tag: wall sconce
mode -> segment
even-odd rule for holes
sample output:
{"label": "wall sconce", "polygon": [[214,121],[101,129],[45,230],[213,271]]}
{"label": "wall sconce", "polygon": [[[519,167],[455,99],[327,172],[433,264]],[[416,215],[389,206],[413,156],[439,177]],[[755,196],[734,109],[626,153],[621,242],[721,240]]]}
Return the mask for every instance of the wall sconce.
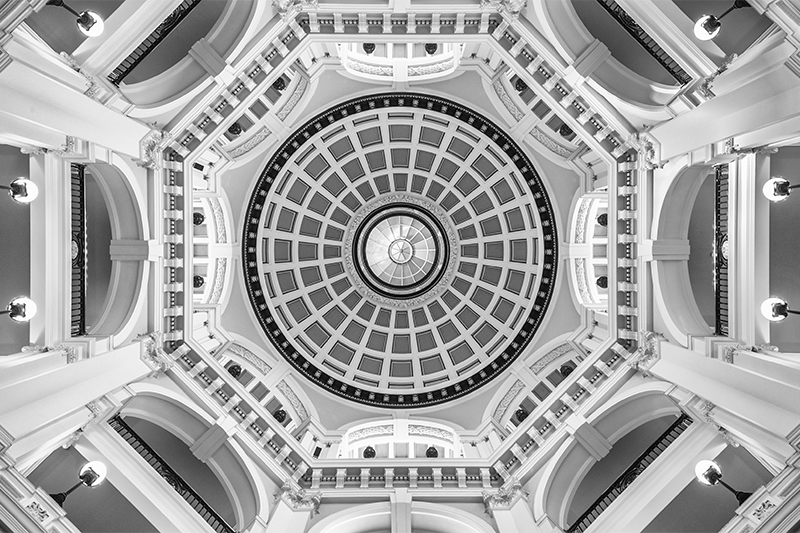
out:
{"label": "wall sconce", "polygon": [[800,314],[800,311],[790,310],[786,301],[780,298],[772,297],[763,301],[761,305],[761,312],[764,317],[773,322],[780,322],[787,318],[789,314]]}
{"label": "wall sconce", "polygon": [[777,176],[772,178],[765,183],[762,189],[764,196],[769,200],[773,202],[779,202],[786,199],[794,188],[800,187],[800,185],[791,185],[790,182],[781,176]]}
{"label": "wall sconce", "polygon": [[106,479],[107,469],[103,462],[97,461],[91,461],[83,466],[79,473],[80,481],[75,485],[65,492],[50,495],[61,507],[71,493],[82,485],[93,488],[101,484]]}
{"label": "wall sconce", "polygon": [[747,0],[735,0],[733,5],[718,17],[712,15],[706,14],[696,21],[694,28],[694,34],[697,39],[704,41],[710,40],[716,37],[719,33],[721,29],[721,24],[720,20],[729,13],[734,10],[746,7],[750,7]]}
{"label": "wall sconce", "polygon": [[30,298],[20,296],[11,300],[5,310],[0,311],[0,315],[4,314],[8,314],[11,319],[17,322],[29,322],[37,312],[37,306]]}
{"label": "wall sconce", "polygon": [[700,460],[695,467],[695,473],[698,480],[703,484],[711,486],[719,484],[723,486],[735,495],[739,505],[743,504],[753,493],[737,491],[729,485],[722,481],[722,473],[720,467],[716,462],[709,460]]}
{"label": "wall sconce", "polygon": [[9,191],[9,196],[15,201],[22,204],[26,204],[32,202],[38,195],[38,188],[34,182],[25,178],[17,178],[11,182],[9,186],[0,185],[0,189],[4,189]]}
{"label": "wall sconce", "polygon": [[70,7],[62,0],[48,0],[47,5],[50,5],[64,8],[77,17],[77,25],[80,31],[85,35],[89,37],[95,37],[101,35],[104,29],[104,21],[98,14],[92,11],[83,11],[79,13]]}

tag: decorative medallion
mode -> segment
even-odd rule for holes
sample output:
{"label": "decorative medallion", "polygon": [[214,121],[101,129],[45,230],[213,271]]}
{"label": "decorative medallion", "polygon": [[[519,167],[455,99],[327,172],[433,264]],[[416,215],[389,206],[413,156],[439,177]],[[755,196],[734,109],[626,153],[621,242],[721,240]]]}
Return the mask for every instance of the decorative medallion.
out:
{"label": "decorative medallion", "polygon": [[391,93],[355,99],[330,109],[306,123],[278,148],[257,180],[246,210],[243,244],[245,280],[250,301],[264,332],[277,351],[303,375],[330,392],[361,403],[386,407],[417,407],[441,403],[462,396],[489,382],[519,356],[533,337],[546,312],[554,285],[557,261],[556,222],[543,184],[524,152],[503,131],[486,118],[452,101],[423,95]]}

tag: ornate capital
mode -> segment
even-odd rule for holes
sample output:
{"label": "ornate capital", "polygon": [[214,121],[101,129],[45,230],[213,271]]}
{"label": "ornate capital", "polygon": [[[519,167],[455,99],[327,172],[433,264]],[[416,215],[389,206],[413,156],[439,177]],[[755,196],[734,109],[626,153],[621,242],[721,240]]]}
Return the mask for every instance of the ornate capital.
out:
{"label": "ornate capital", "polygon": [[151,130],[140,142],[140,158],[135,160],[137,166],[148,169],[154,170],[160,167],[161,159],[161,151],[160,146],[163,141],[167,140],[170,136],[168,132],[162,129],[155,123],[149,123]]}
{"label": "ornate capital", "polygon": [[527,0],[481,0],[481,9],[486,10],[495,11],[503,14],[515,21],[519,16],[520,12],[527,6]]}
{"label": "ornate capital", "polygon": [[527,499],[529,493],[522,489],[522,485],[517,478],[513,477],[504,486],[495,491],[482,491],[482,495],[487,514],[493,517],[493,511],[497,509],[509,509],[521,498]]}
{"label": "ornate capital", "polygon": [[639,371],[646,376],[650,376],[649,370],[660,358],[660,341],[665,338],[661,333],[645,331],[640,333],[640,345],[635,355],[629,360],[627,364]]}
{"label": "ornate capital", "polygon": [[301,11],[316,10],[318,6],[318,0],[273,0],[272,4],[277,10],[280,16],[281,20],[286,21],[292,19],[298,15]]}
{"label": "ornate capital", "polygon": [[281,500],[294,510],[299,511],[310,511],[312,516],[319,513],[319,506],[321,502],[322,495],[320,491],[311,493],[301,488],[294,487],[288,479],[281,488],[282,492],[275,495],[275,501]]}
{"label": "ornate capital", "polygon": [[159,331],[137,336],[141,341],[141,358],[153,371],[150,376],[155,376],[170,369],[174,363],[161,346],[162,344],[161,339],[162,335]]}

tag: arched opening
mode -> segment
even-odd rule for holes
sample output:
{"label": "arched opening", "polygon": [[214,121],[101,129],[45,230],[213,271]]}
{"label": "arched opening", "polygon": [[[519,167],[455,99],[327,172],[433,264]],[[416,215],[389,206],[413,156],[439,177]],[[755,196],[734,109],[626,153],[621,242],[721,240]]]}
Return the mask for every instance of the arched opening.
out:
{"label": "arched opening", "polygon": [[91,172],[85,172],[84,178],[86,213],[86,248],[90,251],[87,255],[86,312],[87,331],[91,332],[94,326],[100,322],[107,297],[111,280],[112,263],[110,255],[110,246],[112,238],[111,222],[108,208],[100,185]]}
{"label": "arched opening", "polygon": [[700,176],[702,183],[696,197],[691,213],[688,235],[691,250],[688,263],[689,275],[692,291],[699,310],[704,320],[710,327],[714,327],[716,315],[714,292],[714,266],[713,253],[715,244],[714,231],[715,205],[715,185],[713,175]]}

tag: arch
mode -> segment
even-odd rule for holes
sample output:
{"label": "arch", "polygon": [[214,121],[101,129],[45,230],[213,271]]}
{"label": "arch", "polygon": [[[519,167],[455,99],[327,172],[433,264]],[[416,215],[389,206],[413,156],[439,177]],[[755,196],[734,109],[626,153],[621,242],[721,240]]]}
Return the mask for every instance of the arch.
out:
{"label": "arch", "polygon": [[[135,395],[123,405],[120,414],[144,420],[158,426],[178,438],[195,454],[194,448],[212,427],[215,421],[211,415],[198,409],[179,393],[156,384],[139,382],[131,385],[130,389]],[[258,516],[267,516],[270,511],[270,500],[258,469],[238,442],[230,438],[203,461],[219,481],[232,505],[239,529],[244,529]]]}
{"label": "arch", "polygon": [[[695,299],[689,276],[688,260],[658,260],[652,262],[654,301],[657,312],[655,316],[660,317],[663,332],[673,340],[686,347],[693,336],[709,336],[712,330],[703,317]],[[663,195],[654,200],[654,214],[651,233],[654,241],[688,241],[689,228],[692,211],[699,191],[704,180],[712,170],[711,165],[685,166],[688,159],[684,158],[664,171],[667,176],[675,176],[662,181],[669,184]]]}
{"label": "arch", "polygon": [[[201,63],[190,54],[165,70],[149,79],[127,85],[123,83],[123,93],[137,108],[131,112],[131,116],[142,119],[155,117],[178,110],[194,99],[197,95],[214,82],[213,78]],[[197,42],[203,44],[200,49],[206,48],[214,50],[217,56],[231,65],[247,52],[245,48],[253,37],[268,10],[267,4],[256,1],[250,3],[249,9],[242,9],[242,2],[235,0],[228,0],[219,17],[207,35],[199,36]]]}
{"label": "arch", "polygon": [[[495,529],[486,522],[460,509],[444,505],[425,502],[411,502],[411,525],[413,529],[433,533],[495,533]],[[324,519],[311,528],[307,533],[370,533],[376,531],[391,530],[391,504],[387,502],[379,502],[352,507],[336,513]]]}
{"label": "arch", "polygon": [[[112,240],[142,241],[150,234],[146,218],[146,204],[145,193],[141,188],[136,173],[127,160],[114,153],[108,163],[94,163],[86,166],[99,186],[109,215]],[[112,345],[117,346],[123,344],[134,335],[139,320],[146,311],[147,289],[149,270],[142,261],[112,261],[109,287],[98,322],[87,333],[92,336],[112,337]]]}
{"label": "arch", "polygon": [[542,22],[545,35],[565,63],[570,66],[584,54],[597,48],[605,58],[589,75],[589,83],[616,108],[622,110],[625,114],[632,113],[648,121],[667,120],[669,116],[664,107],[679,93],[680,86],[670,86],[641,76],[610,55],[606,46],[594,37],[587,29],[571,2],[552,2],[545,0],[535,0],[532,6],[537,17]]}
{"label": "arch", "polygon": [[[599,462],[577,439],[568,439],[557,450],[549,462],[536,489],[532,503],[534,516],[537,521],[546,516],[564,529],[568,528],[567,515],[576,494],[592,467]],[[671,385],[664,382],[653,382],[634,386],[617,397],[604,408],[596,412],[585,420],[612,446],[632,431],[653,420],[672,414],[677,414],[681,411],[666,394]]]}

